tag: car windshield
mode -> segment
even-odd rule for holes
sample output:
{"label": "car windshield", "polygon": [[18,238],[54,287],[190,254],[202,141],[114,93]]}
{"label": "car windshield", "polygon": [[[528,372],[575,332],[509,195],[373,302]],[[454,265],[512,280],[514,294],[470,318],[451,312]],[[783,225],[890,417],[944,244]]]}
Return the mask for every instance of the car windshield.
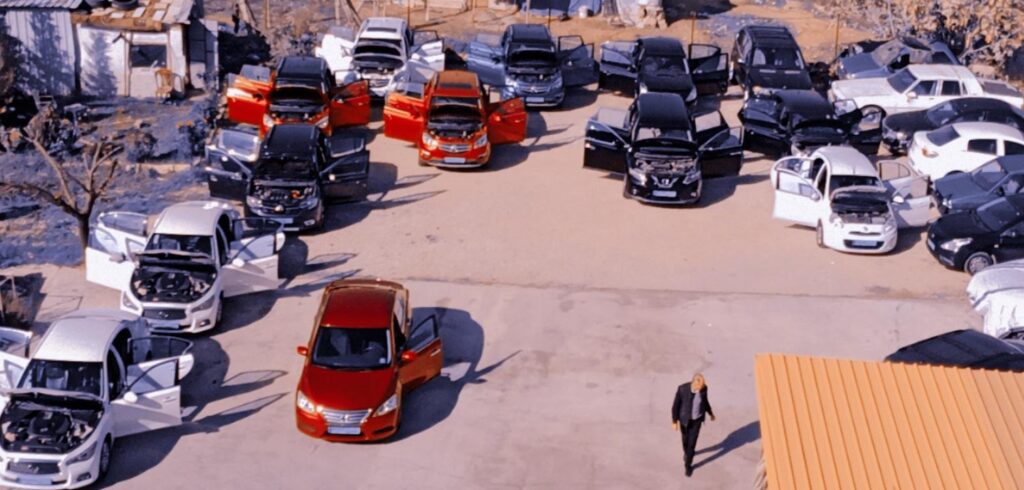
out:
{"label": "car windshield", "polygon": [[1003,179],[1007,174],[1005,170],[996,159],[986,164],[985,164],[971,172],[971,177],[978,186],[983,189],[989,189]]}
{"label": "car windshield", "polygon": [[319,328],[313,350],[312,363],[318,366],[339,369],[377,369],[386,367],[391,364],[391,337],[387,328],[356,328],[328,327]]}
{"label": "car windshield", "polygon": [[991,202],[977,209],[977,217],[989,230],[998,231],[1015,222],[1021,217],[1022,213],[1010,200],[1003,198]]}
{"label": "car windshield", "polygon": [[952,125],[949,125],[928,133],[926,136],[930,142],[938,146],[942,146],[960,137],[960,135]]}
{"label": "car windshield", "polygon": [[948,102],[934,106],[926,111],[926,117],[935,127],[943,126],[949,123],[952,119],[958,115],[957,110],[951,102]]}
{"label": "car windshield", "polygon": [[101,396],[101,381],[102,363],[56,361],[35,359],[30,361],[20,382],[19,388],[30,389],[46,389],[69,392],[90,394],[99,397]]}
{"label": "car windshield", "polygon": [[258,162],[254,173],[256,178],[272,180],[309,180],[316,178],[316,171],[312,162],[310,159],[263,159]]}
{"label": "car windshield", "polygon": [[648,73],[656,73],[662,76],[675,76],[686,75],[688,72],[686,60],[682,57],[660,56],[652,56],[644,58],[641,64],[641,71]]}
{"label": "car windshield", "polygon": [[752,66],[757,67],[763,67],[776,68],[785,70],[796,69],[803,69],[804,63],[798,50],[790,48],[756,48],[753,55]]}
{"label": "car windshield", "polygon": [[832,175],[830,186],[832,191],[843,188],[857,186],[866,186],[879,187],[882,185],[879,177],[854,175]]}
{"label": "car windshield", "polygon": [[276,88],[271,94],[270,99],[272,104],[307,105],[318,105],[322,104],[322,96],[320,91],[312,87],[302,86],[285,86]]}
{"label": "car windshield", "polygon": [[145,250],[149,251],[158,250],[169,250],[199,253],[212,256],[212,237],[208,236],[184,235],[163,234],[157,233],[152,236],[147,244]]}
{"label": "car windshield", "polygon": [[557,65],[557,60],[555,54],[551,51],[531,49],[529,50],[521,50],[512,52],[509,56],[508,61],[508,65],[514,67],[552,67]]}
{"label": "car windshield", "polygon": [[234,152],[244,156],[250,156],[254,155],[259,143],[259,139],[257,135],[252,133],[242,131],[230,130],[223,130],[218,133],[217,146],[226,150]]}
{"label": "car windshield", "polygon": [[890,85],[896,92],[901,93],[905,92],[908,88],[916,82],[916,78],[906,68],[891,75],[886,79]]}

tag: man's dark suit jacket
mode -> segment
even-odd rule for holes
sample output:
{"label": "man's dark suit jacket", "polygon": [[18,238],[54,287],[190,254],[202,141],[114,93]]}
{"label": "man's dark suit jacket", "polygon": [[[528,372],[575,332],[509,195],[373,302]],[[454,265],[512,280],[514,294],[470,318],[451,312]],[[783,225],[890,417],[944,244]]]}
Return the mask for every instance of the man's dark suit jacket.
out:
{"label": "man's dark suit jacket", "polygon": [[[673,422],[679,422],[682,427],[687,427],[691,421],[692,413],[692,407],[694,396],[691,389],[691,383],[688,382],[678,387],[673,404],[672,411],[672,416]],[[708,399],[708,394],[707,385],[701,389],[702,399],[702,407],[705,414],[714,415]]]}

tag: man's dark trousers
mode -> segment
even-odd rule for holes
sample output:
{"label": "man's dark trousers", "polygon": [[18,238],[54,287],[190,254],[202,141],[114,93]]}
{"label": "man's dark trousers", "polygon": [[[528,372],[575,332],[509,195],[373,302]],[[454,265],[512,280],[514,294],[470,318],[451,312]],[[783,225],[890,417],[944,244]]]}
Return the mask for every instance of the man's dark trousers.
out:
{"label": "man's dark trousers", "polygon": [[680,430],[682,437],[682,442],[684,453],[684,457],[685,467],[687,471],[691,471],[697,442],[699,434],[704,418],[703,416],[699,419],[691,420],[688,425],[684,427],[680,426]]}

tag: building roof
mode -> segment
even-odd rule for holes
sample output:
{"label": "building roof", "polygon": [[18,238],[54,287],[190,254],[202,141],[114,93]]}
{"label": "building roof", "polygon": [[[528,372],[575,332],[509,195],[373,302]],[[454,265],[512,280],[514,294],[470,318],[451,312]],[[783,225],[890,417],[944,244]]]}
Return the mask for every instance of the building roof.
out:
{"label": "building roof", "polygon": [[755,371],[762,442],[768,488],[805,489],[830,488],[1024,488],[1024,384],[1024,376],[1008,372],[881,362],[854,361],[790,355],[766,354],[755,357]]}
{"label": "building roof", "polygon": [[188,24],[194,0],[140,0],[136,9],[126,10],[110,7],[100,8],[73,13],[73,21],[78,24],[133,31],[149,31],[156,32],[163,31],[168,26],[176,24]]}
{"label": "building roof", "polygon": [[83,0],[0,0],[0,9],[35,8],[62,9],[73,9],[77,8],[82,4]]}
{"label": "building roof", "polygon": [[107,353],[107,348],[115,334],[119,332],[124,322],[136,321],[138,317],[118,310],[98,309],[88,309],[74,312],[55,321],[48,329],[33,358],[45,360],[81,362],[103,362]]}

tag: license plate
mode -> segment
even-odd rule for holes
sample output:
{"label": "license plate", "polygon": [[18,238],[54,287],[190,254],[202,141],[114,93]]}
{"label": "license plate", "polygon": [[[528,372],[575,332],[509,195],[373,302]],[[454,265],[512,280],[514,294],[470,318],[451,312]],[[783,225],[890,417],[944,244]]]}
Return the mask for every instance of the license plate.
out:
{"label": "license plate", "polygon": [[178,323],[172,322],[150,321],[149,323],[152,328],[168,329],[172,329],[176,330],[179,329]]}
{"label": "license plate", "polygon": [[293,223],[294,219],[290,217],[273,217],[271,219],[283,225],[289,225]]}
{"label": "license plate", "polygon": [[677,192],[675,191],[657,190],[653,190],[652,193],[653,196],[658,197],[673,198],[677,197]]}
{"label": "license plate", "polygon": [[361,433],[361,429],[357,427],[343,427],[329,426],[327,430],[328,434],[337,435],[358,435]]}
{"label": "license plate", "polygon": [[538,104],[539,103],[544,103],[545,101],[543,97],[526,97],[526,103]]}
{"label": "license plate", "polygon": [[19,476],[17,478],[18,483],[29,485],[38,486],[48,486],[53,485],[52,479],[48,477]]}
{"label": "license plate", "polygon": [[853,240],[851,245],[858,247],[875,247],[878,243],[877,241],[867,240]]}
{"label": "license plate", "polygon": [[455,164],[464,164],[466,161],[466,159],[462,157],[446,157],[443,159],[444,163]]}

